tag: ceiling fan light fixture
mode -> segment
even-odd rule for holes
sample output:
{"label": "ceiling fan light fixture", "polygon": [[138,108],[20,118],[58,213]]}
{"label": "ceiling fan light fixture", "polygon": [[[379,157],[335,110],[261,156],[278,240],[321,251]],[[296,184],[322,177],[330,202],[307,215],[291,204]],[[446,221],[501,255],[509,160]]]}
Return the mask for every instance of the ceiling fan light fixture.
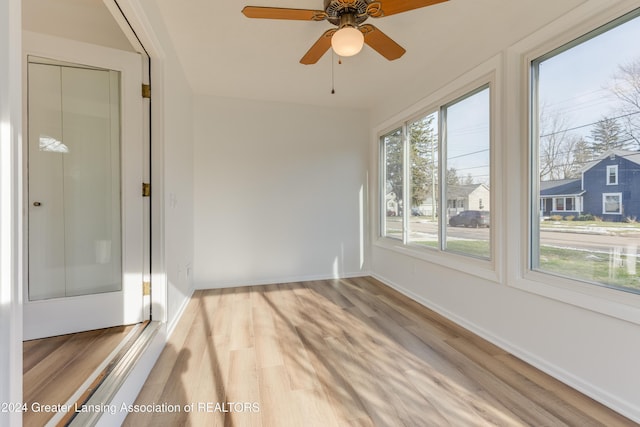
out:
{"label": "ceiling fan light fixture", "polygon": [[345,26],[336,31],[331,38],[331,45],[334,51],[338,56],[345,57],[353,56],[357,54],[361,51],[364,44],[364,36],[362,32],[355,27]]}

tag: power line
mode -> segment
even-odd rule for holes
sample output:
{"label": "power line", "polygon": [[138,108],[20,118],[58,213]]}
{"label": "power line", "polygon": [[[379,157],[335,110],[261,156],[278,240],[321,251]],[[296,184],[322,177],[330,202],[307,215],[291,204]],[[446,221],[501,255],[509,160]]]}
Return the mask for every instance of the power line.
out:
{"label": "power line", "polygon": [[[559,134],[568,132],[569,131],[575,130],[595,125],[596,124],[602,122],[602,120],[598,120],[598,121],[569,128],[558,131],[545,134],[538,136],[541,138]],[[607,119],[614,120],[627,117],[638,114],[640,114],[640,110],[636,112],[634,112],[614,117],[607,118]]]}
{"label": "power line", "polygon": [[[617,149],[627,151],[632,151],[634,155],[638,153],[638,152],[624,147],[627,143],[632,142],[639,142],[633,137],[619,141],[615,141],[614,145],[617,147],[613,149]],[[560,149],[547,154],[556,157],[559,155],[565,155],[580,151],[575,149]],[[594,150],[587,147],[591,153]],[[596,153],[599,155],[602,153]],[[543,152],[539,154],[544,154]]]}
{"label": "power line", "polygon": [[484,165],[469,167],[459,168],[455,168],[457,172],[458,171],[462,171],[476,169],[485,169],[490,167],[490,165],[486,164],[488,165]]}
{"label": "power line", "polygon": [[455,156],[447,157],[447,160],[449,160],[463,157],[471,155],[489,151],[490,149],[488,148],[486,149],[484,149],[473,152],[463,154]]}

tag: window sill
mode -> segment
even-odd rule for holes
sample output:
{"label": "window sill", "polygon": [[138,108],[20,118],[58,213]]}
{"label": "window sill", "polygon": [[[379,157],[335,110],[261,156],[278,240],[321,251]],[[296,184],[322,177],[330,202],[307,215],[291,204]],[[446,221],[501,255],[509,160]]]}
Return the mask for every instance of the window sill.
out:
{"label": "window sill", "polygon": [[528,271],[519,278],[510,281],[510,285],[515,288],[605,315],[640,325],[640,295],[634,293],[562,277],[538,271]]}
{"label": "window sill", "polygon": [[494,260],[495,256],[490,260],[460,254],[453,252],[448,252],[409,244],[405,245],[399,240],[382,237],[378,237],[374,244],[377,247],[392,251],[412,258],[431,263],[462,272],[486,280],[497,283],[501,282],[499,271]]}

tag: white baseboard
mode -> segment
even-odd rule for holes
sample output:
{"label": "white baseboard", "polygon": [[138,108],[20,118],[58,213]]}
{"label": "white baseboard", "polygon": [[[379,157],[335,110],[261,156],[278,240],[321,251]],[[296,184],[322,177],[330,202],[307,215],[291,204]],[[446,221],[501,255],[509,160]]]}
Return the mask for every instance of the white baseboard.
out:
{"label": "white baseboard", "polygon": [[210,289],[217,289],[237,287],[267,285],[271,284],[284,283],[303,282],[319,280],[327,280],[345,278],[350,278],[371,275],[369,271],[356,271],[358,272],[345,273],[341,273],[337,276],[333,275],[297,276],[287,276],[275,278],[268,278],[245,280],[239,280],[215,282],[208,282],[196,283],[195,288],[199,290]]}
{"label": "white baseboard", "polygon": [[185,298],[173,319],[168,323],[167,328],[166,338],[169,339],[176,327],[184,313],[194,293],[195,289],[192,287],[189,294]]}
{"label": "white baseboard", "polygon": [[376,273],[369,274],[385,284],[417,302],[463,327],[519,358],[542,371],[632,420],[640,423],[640,409],[638,405],[620,398],[599,387],[587,382],[582,379],[522,348],[507,341],[472,322],[419,295]]}

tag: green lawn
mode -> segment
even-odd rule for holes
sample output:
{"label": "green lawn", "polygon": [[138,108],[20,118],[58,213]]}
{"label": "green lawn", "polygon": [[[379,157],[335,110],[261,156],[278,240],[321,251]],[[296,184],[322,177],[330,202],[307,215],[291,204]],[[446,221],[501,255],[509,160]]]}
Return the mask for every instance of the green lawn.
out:
{"label": "green lawn", "polygon": [[[623,253],[618,255],[547,246],[541,245],[540,254],[539,270],[567,277],[640,292],[640,278],[636,272],[640,272],[640,263],[637,256],[628,256]],[[632,223],[593,221],[546,221],[541,224],[541,229],[573,229],[578,232],[595,228],[604,229],[608,234],[640,233],[640,223]],[[490,258],[490,246],[489,241],[481,240],[452,239],[447,242],[447,250],[453,252],[484,258]],[[438,242],[432,240],[424,241],[414,241],[411,243],[438,249]],[[397,230],[399,235],[402,230]]]}
{"label": "green lawn", "polygon": [[[622,254],[618,257],[605,253],[598,253],[545,246],[540,247],[540,263],[539,270],[585,281],[599,283],[610,286],[640,291],[640,278],[631,268],[631,274],[627,263],[636,262],[636,271],[640,272],[640,263],[636,257]],[[472,240],[451,240],[446,244],[449,251],[485,258],[490,257],[490,247],[488,241]],[[414,241],[413,243],[435,248],[439,247],[437,241]]]}
{"label": "green lawn", "polygon": [[545,246],[540,247],[540,270],[565,276],[603,284],[611,286],[640,290],[640,279],[636,273],[629,273],[628,263],[633,261],[636,265],[636,271],[640,271],[640,265],[636,257],[628,257],[622,253],[617,259],[612,255],[604,253],[598,253]]}
{"label": "green lawn", "polygon": [[[489,241],[483,240],[449,240],[447,243],[447,250],[450,251],[483,258],[490,258],[490,246]],[[438,248],[438,242],[434,241],[414,241],[413,243],[435,248]]]}

